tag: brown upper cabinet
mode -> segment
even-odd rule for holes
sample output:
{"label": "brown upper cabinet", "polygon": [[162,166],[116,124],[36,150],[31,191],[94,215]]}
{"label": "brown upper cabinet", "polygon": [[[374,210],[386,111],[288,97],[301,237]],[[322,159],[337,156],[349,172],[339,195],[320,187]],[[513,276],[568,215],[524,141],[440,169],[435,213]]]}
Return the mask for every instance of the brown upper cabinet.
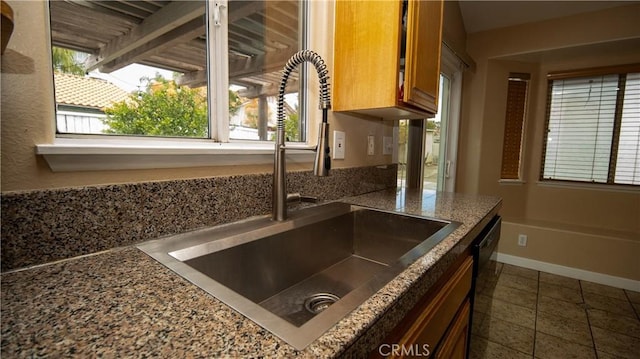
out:
{"label": "brown upper cabinet", "polygon": [[437,112],[442,25],[443,1],[374,1],[342,0],[336,2],[335,22],[334,61],[333,111],[357,113],[387,119],[417,119],[431,117]]}

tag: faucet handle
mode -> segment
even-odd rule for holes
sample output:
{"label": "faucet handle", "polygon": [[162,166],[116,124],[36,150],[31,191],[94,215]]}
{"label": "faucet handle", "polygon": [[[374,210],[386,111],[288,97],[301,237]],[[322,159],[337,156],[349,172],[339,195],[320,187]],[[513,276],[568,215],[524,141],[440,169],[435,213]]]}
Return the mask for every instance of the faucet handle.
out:
{"label": "faucet handle", "polygon": [[299,193],[290,193],[292,194],[287,194],[287,203],[297,203],[304,202],[311,203],[315,203],[319,202],[317,197],[307,196],[303,196]]}
{"label": "faucet handle", "polygon": [[308,196],[301,196],[300,198],[300,202],[313,203],[318,203],[319,200],[318,197]]}

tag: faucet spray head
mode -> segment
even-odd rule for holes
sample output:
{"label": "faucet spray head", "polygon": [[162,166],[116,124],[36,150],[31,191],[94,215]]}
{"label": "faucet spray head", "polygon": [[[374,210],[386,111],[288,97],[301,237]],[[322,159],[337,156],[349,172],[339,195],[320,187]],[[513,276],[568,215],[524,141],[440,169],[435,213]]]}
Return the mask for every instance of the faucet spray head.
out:
{"label": "faucet spray head", "polygon": [[[323,121],[320,125],[319,133],[318,138],[318,144],[316,150],[316,156],[314,164],[314,175],[319,176],[328,176],[331,165],[330,151],[329,142],[329,126],[328,122]],[[326,112],[324,109],[323,112]]]}

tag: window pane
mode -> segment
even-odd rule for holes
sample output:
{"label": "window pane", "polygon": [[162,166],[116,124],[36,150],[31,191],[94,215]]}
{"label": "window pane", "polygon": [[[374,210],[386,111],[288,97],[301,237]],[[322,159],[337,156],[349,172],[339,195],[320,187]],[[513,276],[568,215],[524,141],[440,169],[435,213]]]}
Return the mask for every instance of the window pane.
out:
{"label": "window pane", "polygon": [[[299,1],[230,1],[228,34],[229,56],[230,112],[230,130],[229,137],[233,139],[274,140],[277,118],[277,96],[282,70],[287,60],[301,48],[299,41],[300,7]],[[285,130],[287,141],[304,141],[305,124],[300,123],[298,114],[299,102],[298,97],[299,77],[297,69],[289,78],[285,99]]]}
{"label": "window pane", "polygon": [[615,177],[615,182],[623,184],[640,184],[640,73],[631,73],[627,75],[625,89],[620,134],[619,139]]}
{"label": "window pane", "polygon": [[205,1],[196,1],[132,1],[128,2],[88,1],[78,2],[50,1],[51,29],[57,111],[57,129],[59,133],[100,133],[107,134],[206,138],[210,135],[207,111]]}
{"label": "window pane", "polygon": [[543,177],[551,179],[571,180],[606,183],[607,179],[615,112],[618,78],[617,74],[593,77],[553,81],[549,114],[549,120]]}

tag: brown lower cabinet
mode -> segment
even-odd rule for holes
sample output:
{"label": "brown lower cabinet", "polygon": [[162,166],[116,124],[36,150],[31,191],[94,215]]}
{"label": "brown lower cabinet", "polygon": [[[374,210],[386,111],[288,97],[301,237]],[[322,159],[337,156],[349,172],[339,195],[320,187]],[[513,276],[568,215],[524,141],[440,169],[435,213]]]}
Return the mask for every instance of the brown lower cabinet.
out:
{"label": "brown lower cabinet", "polygon": [[466,357],[469,340],[468,336],[470,321],[470,295],[472,283],[472,274],[473,260],[471,255],[466,255],[453,266],[441,279],[419,302],[396,327],[379,347],[371,353],[370,357],[405,358],[433,358],[454,359]]}
{"label": "brown lower cabinet", "polygon": [[470,299],[467,298],[457,314],[449,330],[445,336],[439,349],[436,353],[435,358],[440,358],[444,359],[449,358],[456,359],[461,358],[465,358],[467,353],[467,348],[469,341],[469,334],[470,316],[471,308]]}

